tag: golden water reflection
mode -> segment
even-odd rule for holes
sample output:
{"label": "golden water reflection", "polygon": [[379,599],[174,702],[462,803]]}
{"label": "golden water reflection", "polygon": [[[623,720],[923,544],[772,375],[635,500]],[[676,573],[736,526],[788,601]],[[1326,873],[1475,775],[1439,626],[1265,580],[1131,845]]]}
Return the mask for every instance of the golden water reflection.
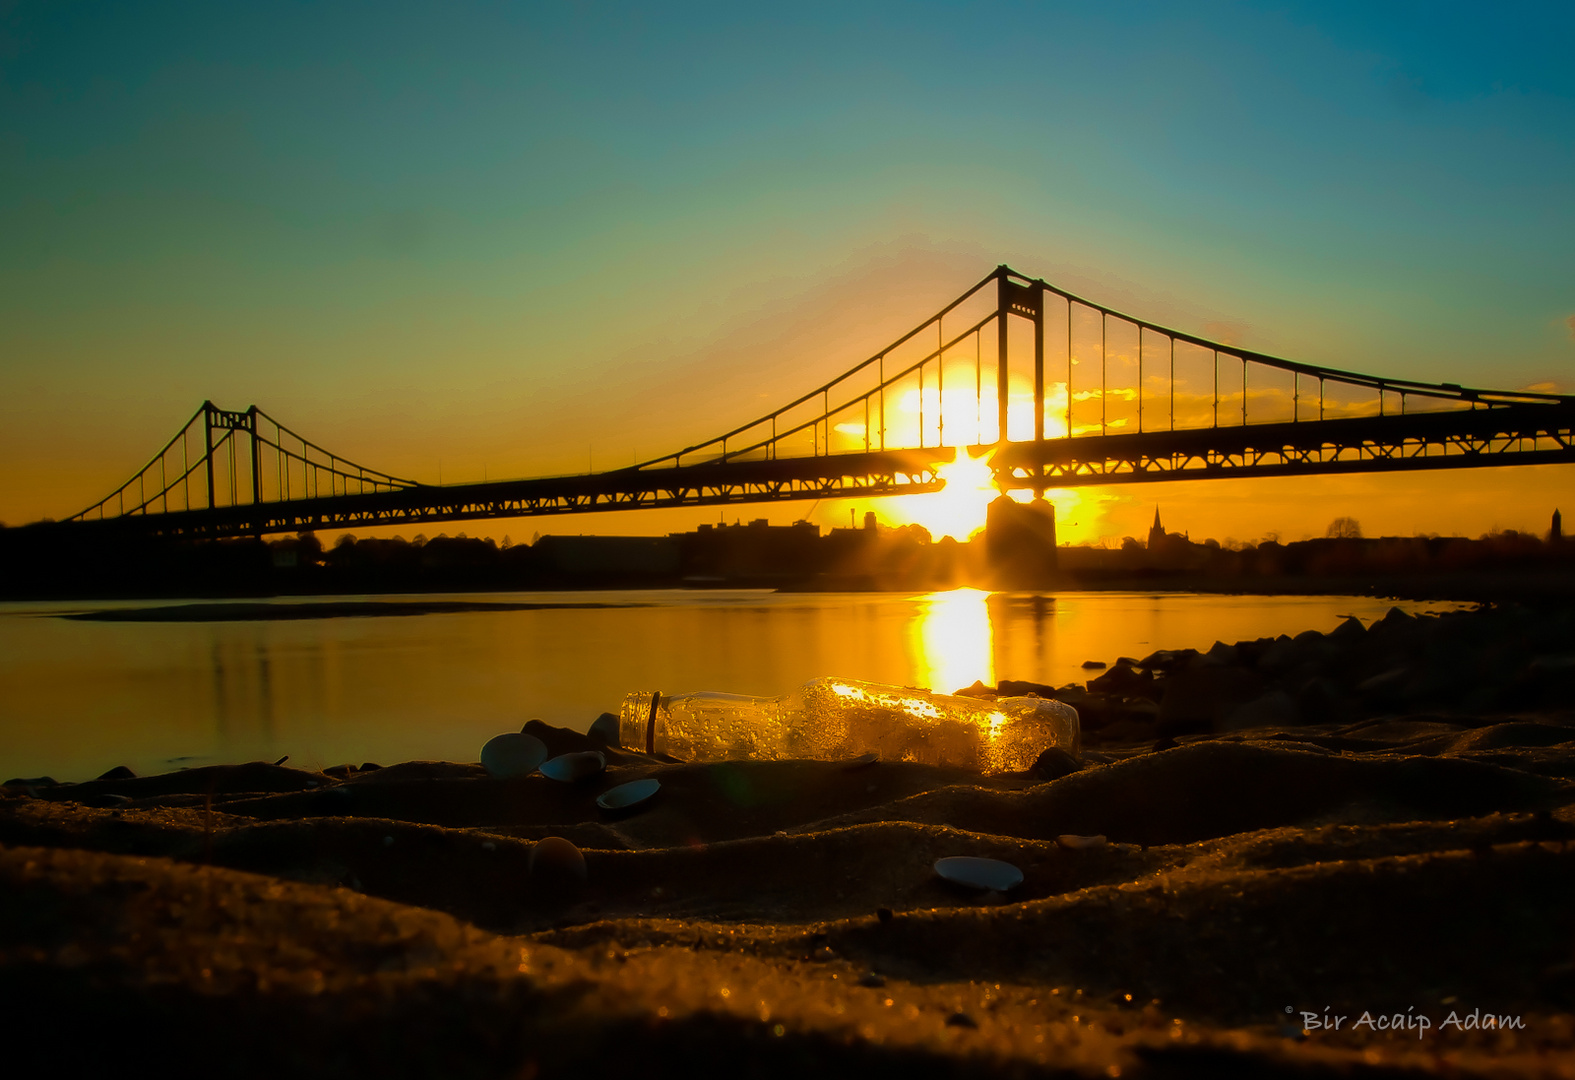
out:
{"label": "golden water reflection", "polygon": [[994,685],[993,640],[989,602],[990,594],[976,589],[964,588],[930,594],[920,599],[918,614],[911,631],[916,642],[916,673],[919,685],[944,693],[981,681],[988,685]]}
{"label": "golden water reflection", "polygon": [[[153,623],[77,622],[56,616],[91,605],[0,604],[0,779],[48,774],[62,780],[84,780],[118,764],[153,773],[188,764],[280,758],[308,767],[427,758],[475,761],[484,740],[534,718],[584,731],[602,710],[615,711],[630,691],[714,691],[774,698],[823,676],[951,693],[973,683],[1013,679],[1060,685],[1088,679],[1082,660],[1099,660],[1312,629],[1331,631],[1345,614],[1378,619],[1393,601],[1350,597],[1258,597],[1139,593],[987,594],[982,592],[821,594],[678,590],[667,592],[531,593],[386,598],[408,600],[530,601],[537,609],[384,617]],[[1401,603],[1410,612],[1452,606]]]}

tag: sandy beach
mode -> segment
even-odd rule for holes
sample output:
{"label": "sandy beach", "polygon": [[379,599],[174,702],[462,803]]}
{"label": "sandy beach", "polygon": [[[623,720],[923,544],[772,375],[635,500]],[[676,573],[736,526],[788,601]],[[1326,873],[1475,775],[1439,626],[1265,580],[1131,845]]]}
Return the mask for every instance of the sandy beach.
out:
{"label": "sandy beach", "polygon": [[[1560,613],[1505,608],[1375,623],[1115,663],[1083,688],[1040,688],[1077,704],[1086,724],[1081,760],[1045,759],[1034,771],[990,776],[899,761],[672,763],[532,722],[552,754],[601,748],[607,771],[574,784],[534,775],[498,780],[474,763],[362,763],[316,772],[258,763],[66,784],[19,777],[0,798],[0,969],[10,1021],[9,1059],[31,1067],[155,1065],[170,1075],[585,1075],[589,1070],[801,1076],[812,1070],[909,1075],[1301,1075],[1575,1076],[1575,703],[1571,622]],[[1005,860],[1022,870],[1022,884],[1003,892],[966,889],[937,877],[935,860],[959,854]],[[662,785],[652,800],[614,817],[594,802],[608,787],[648,776]]]}

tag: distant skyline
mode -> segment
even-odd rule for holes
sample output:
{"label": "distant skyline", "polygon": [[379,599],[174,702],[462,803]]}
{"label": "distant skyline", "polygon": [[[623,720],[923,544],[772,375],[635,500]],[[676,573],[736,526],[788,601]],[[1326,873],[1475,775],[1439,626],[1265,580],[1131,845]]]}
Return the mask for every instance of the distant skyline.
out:
{"label": "distant skyline", "polygon": [[[1575,8],[1559,4],[1289,3],[1268,5],[844,4],[753,10],[735,5],[373,4],[11,4],[0,9],[0,522],[67,516],[105,495],[143,464],[205,398],[235,409],[254,403],[331,449],[394,474],[445,482],[606,469],[676,449],[781,403],[868,355],[1001,262],[1150,320],[1289,358],[1404,378],[1575,393]],[[1575,468],[1088,488],[1058,505],[1068,540],[1145,534],[1157,501],[1169,527],[1242,540],[1320,534],[1333,516],[1355,516],[1370,534],[1544,531],[1553,508],[1575,506]],[[532,532],[667,533],[718,519],[710,510],[469,523],[446,530],[527,539]],[[725,517],[846,523],[849,511],[929,524],[927,502],[728,507]]]}

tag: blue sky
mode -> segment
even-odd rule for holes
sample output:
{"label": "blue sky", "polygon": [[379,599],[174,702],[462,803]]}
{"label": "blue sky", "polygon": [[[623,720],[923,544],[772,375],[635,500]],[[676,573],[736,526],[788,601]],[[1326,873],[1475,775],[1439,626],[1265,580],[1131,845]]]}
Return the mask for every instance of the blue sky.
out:
{"label": "blue sky", "polygon": [[[632,461],[713,433],[852,364],[1001,262],[1154,320],[1196,332],[1224,326],[1251,348],[1383,374],[1504,386],[1552,382],[1575,393],[1575,8],[1550,4],[866,4],[802,5],[398,4],[11,4],[0,4],[0,454],[0,521],[67,515],[117,485],[207,397],[236,408],[254,402],[317,440],[383,469],[428,480],[545,473]],[[1426,501],[1416,483],[1397,479],[1394,498]],[[1123,503],[1110,504],[1110,527],[1129,532]]]}

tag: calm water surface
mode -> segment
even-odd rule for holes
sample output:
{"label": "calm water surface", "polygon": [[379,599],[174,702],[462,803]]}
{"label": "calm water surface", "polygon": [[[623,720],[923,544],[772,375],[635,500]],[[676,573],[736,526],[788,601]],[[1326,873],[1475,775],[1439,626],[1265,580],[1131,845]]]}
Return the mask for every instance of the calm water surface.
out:
{"label": "calm water surface", "polygon": [[[758,591],[543,593],[281,599],[269,603],[381,600],[604,604],[609,606],[402,616],[154,623],[73,621],[58,617],[71,611],[154,606],[150,603],[0,603],[0,779],[48,774],[62,780],[84,780],[120,763],[144,773],[200,764],[291,757],[291,764],[309,767],[428,758],[474,761],[485,739],[536,718],[582,730],[629,692],[712,690],[772,696],[824,674],[949,692],[977,680],[1026,679],[1059,685],[1088,678],[1080,663],[1311,629],[1331,630],[1343,615],[1379,618],[1393,602],[1359,597],[1246,597],[1164,593],[1067,593],[1041,597],[961,590],[930,594],[783,594]],[[1406,611],[1442,610],[1459,605],[1399,602]]]}

